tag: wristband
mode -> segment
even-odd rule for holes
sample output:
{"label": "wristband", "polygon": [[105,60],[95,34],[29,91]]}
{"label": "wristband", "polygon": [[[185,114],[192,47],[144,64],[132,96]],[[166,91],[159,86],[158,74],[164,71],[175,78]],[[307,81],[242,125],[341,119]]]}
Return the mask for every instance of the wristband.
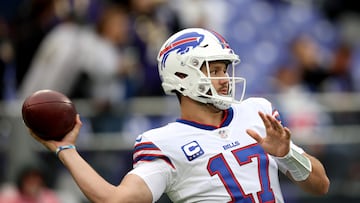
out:
{"label": "wristband", "polygon": [[69,149],[75,149],[77,148],[73,145],[63,145],[65,146],[60,146],[56,149],[55,153],[57,157],[59,153],[64,150]]}
{"label": "wristband", "polygon": [[302,154],[302,149],[292,144],[291,143],[289,153],[283,157],[276,157],[275,159],[279,165],[279,167],[285,169],[283,172],[286,173],[286,171],[290,171],[289,172],[295,181],[302,181],[306,179],[310,174],[312,170],[311,162],[309,158]]}

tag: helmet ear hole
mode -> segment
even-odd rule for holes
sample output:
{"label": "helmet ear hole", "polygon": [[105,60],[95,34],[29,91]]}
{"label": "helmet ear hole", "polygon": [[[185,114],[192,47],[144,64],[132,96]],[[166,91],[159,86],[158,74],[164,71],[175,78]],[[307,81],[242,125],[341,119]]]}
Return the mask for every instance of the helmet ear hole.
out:
{"label": "helmet ear hole", "polygon": [[175,75],[181,79],[183,79],[187,77],[188,75],[184,73],[178,72],[176,72]]}

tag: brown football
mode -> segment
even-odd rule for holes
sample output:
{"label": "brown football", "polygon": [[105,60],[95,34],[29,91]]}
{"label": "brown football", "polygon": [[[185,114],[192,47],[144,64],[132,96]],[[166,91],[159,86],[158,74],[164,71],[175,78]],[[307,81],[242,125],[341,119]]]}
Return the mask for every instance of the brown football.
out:
{"label": "brown football", "polygon": [[46,140],[61,140],[68,132],[72,130],[75,124],[76,116],[77,112],[75,106],[69,98],[63,94],[59,92],[52,90],[40,90],[27,97],[23,103],[22,110],[22,117],[27,127],[28,127],[40,137]]}

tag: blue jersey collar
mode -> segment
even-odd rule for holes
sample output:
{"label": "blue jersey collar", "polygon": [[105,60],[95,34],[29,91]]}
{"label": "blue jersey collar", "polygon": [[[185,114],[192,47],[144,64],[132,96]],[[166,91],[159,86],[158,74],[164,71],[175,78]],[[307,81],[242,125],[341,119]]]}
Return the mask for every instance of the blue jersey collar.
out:
{"label": "blue jersey collar", "polygon": [[185,124],[190,125],[194,127],[199,128],[206,130],[214,130],[219,128],[228,126],[232,120],[233,116],[233,109],[230,107],[229,109],[225,110],[224,111],[225,114],[223,119],[220,125],[218,126],[208,125],[200,123],[193,121],[182,119],[177,119],[176,122],[179,122]]}

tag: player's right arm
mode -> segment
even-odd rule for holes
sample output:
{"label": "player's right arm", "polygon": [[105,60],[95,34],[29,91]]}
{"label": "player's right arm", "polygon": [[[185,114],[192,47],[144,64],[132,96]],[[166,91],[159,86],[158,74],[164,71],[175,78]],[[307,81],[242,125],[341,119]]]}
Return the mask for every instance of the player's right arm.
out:
{"label": "player's right arm", "polygon": [[100,176],[78,153],[76,150],[72,149],[62,151],[59,155],[59,158],[68,169],[76,182],[84,194],[90,201],[95,202],[105,202],[109,203],[116,202],[152,202],[152,194],[144,181],[138,176],[133,174],[129,174],[125,176],[120,185],[116,186],[109,183]]}
{"label": "player's right arm", "polygon": [[[153,200],[152,194],[146,183],[138,175],[132,174],[126,175],[119,185],[115,186],[109,183],[98,174],[80,155],[74,148],[59,151],[58,156],[61,161],[69,171],[77,184],[86,197],[92,202],[104,202],[108,203],[123,202],[152,202]],[[48,141],[40,139],[35,133],[30,130],[30,134],[38,141],[41,143],[51,151],[54,153],[59,146],[71,145],[75,145],[78,134],[82,125],[78,114],[77,116],[75,128],[70,132],[60,141],[56,141],[50,140]]]}

